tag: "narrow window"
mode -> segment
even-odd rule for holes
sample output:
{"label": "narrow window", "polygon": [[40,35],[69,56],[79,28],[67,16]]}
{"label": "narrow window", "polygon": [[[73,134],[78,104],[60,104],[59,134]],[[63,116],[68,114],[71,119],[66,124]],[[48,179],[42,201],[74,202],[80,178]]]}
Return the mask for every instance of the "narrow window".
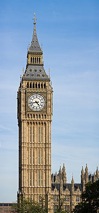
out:
{"label": "narrow window", "polygon": [[30,166],[32,163],[32,149],[30,147]]}
{"label": "narrow window", "polygon": [[27,88],[29,88],[29,82],[27,82]]}
{"label": "narrow window", "polygon": [[33,127],[32,131],[33,129],[32,134],[32,140],[34,143],[34,125]]}
{"label": "narrow window", "polygon": [[30,82],[30,88],[32,88],[32,84]]}
{"label": "narrow window", "polygon": [[30,186],[32,186],[32,171],[30,169]]}
{"label": "narrow window", "polygon": [[39,125],[39,144],[41,141],[41,127]]}
{"label": "narrow window", "polygon": [[37,181],[38,179],[38,185],[41,186],[43,185],[43,173],[40,169],[40,171],[38,171],[38,176]]}
{"label": "narrow window", "polygon": [[30,143],[32,143],[32,126],[30,126]]}

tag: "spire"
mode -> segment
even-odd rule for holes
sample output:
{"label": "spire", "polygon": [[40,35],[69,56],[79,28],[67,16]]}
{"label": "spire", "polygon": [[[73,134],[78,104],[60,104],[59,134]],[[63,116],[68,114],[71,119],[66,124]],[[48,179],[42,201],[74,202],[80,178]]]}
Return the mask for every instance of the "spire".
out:
{"label": "spire", "polygon": [[88,167],[86,163],[85,172],[85,183],[88,183]]}
{"label": "spire", "polygon": [[87,175],[88,173],[88,167],[86,163],[85,172]]}
{"label": "spire", "polygon": [[30,46],[28,49],[27,56],[27,62],[26,69],[23,75],[23,79],[26,80],[43,80],[50,81],[50,79],[48,75],[46,73],[44,69],[43,57],[43,53],[39,44],[36,31],[36,17],[34,14],[34,27],[32,39]]}
{"label": "spire", "polygon": [[34,15],[34,19],[33,17],[34,23],[34,27],[32,39],[31,44],[28,50],[28,52],[35,53],[39,53],[40,54],[41,53],[42,55],[42,51],[38,41],[36,30],[36,19],[37,21],[35,14]]}
{"label": "spire", "polygon": [[74,184],[74,179],[72,174],[72,178],[71,183],[73,187]]}
{"label": "spire", "polygon": [[71,186],[71,193],[75,192],[74,191],[74,179],[72,174]]}
{"label": "spire", "polygon": [[59,173],[59,177],[61,180],[62,176],[62,170],[60,165]]}
{"label": "spire", "polygon": [[82,165],[81,176],[82,177],[84,177],[84,170]]}
{"label": "spire", "polygon": [[65,165],[63,163],[62,173],[62,177],[64,185],[65,184],[67,180],[66,177],[66,172]]}

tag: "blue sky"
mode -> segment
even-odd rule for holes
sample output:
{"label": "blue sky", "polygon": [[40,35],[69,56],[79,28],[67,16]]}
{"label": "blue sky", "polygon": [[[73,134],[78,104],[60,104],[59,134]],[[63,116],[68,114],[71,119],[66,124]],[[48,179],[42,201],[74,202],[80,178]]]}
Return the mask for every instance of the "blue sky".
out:
{"label": "blue sky", "polygon": [[0,202],[15,202],[18,188],[18,138],[17,115],[17,92],[23,67],[25,70],[27,49],[30,42],[31,42],[33,30],[33,14],[36,13],[37,19],[37,31],[39,42],[43,48],[44,58],[44,66],[48,74],[50,72],[54,93],[53,98],[54,103],[53,108],[52,141],[52,172],[57,172],[64,162],[66,166],[67,178],[68,182],[70,182],[73,174],[75,182],[80,182],[80,173],[82,166],[86,167],[86,162],[89,168],[89,172],[94,173],[94,172],[99,164],[99,1],[97,0],[63,0],[37,1],[26,0],[22,1],[16,0],[4,0],[0,2],[0,92],[0,173]]}

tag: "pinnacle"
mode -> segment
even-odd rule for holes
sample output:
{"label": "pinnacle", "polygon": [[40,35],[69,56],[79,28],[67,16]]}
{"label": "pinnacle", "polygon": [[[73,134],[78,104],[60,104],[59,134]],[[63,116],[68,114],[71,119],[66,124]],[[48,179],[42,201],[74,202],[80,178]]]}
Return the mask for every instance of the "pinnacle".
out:
{"label": "pinnacle", "polygon": [[32,39],[31,44],[28,50],[28,52],[35,53],[43,54],[42,53],[42,51],[38,41],[36,30],[36,18],[34,14],[34,27]]}

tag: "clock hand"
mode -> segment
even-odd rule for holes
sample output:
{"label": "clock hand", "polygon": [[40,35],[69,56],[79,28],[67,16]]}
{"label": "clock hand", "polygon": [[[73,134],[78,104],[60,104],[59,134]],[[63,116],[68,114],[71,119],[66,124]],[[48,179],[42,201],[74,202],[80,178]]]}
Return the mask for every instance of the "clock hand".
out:
{"label": "clock hand", "polygon": [[35,101],[34,103],[37,103],[39,106],[39,101]]}

